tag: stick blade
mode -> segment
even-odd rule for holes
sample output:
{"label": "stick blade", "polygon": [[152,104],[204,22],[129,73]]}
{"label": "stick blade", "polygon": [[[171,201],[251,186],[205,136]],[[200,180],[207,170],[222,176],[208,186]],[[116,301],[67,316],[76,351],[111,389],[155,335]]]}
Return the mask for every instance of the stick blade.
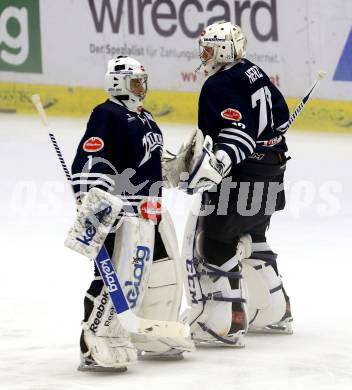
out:
{"label": "stick blade", "polygon": [[31,96],[31,98],[32,102],[36,108],[41,119],[44,125],[47,126],[48,124],[48,120],[45,111],[41,102],[40,96],[39,94],[35,94]]}

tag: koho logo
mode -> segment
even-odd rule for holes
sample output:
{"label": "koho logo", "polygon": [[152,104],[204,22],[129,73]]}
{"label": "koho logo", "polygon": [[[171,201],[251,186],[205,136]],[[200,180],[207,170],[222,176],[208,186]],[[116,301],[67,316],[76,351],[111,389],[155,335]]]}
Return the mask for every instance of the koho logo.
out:
{"label": "koho logo", "polygon": [[41,52],[40,25],[39,10],[39,0],[1,0],[0,5],[0,71],[11,71],[37,73],[42,73]]}

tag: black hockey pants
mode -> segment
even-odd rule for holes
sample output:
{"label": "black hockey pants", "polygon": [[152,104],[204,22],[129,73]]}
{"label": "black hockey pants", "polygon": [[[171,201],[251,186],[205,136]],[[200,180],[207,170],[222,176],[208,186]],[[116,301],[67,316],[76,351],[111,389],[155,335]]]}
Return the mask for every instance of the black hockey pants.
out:
{"label": "black hockey pants", "polygon": [[216,188],[216,192],[207,192],[203,194],[202,210],[207,215],[199,217],[197,231],[201,232],[199,246],[201,254],[207,262],[220,266],[235,255],[237,244],[240,237],[248,232],[251,236],[253,242],[266,242],[265,233],[269,226],[271,217],[274,212],[283,209],[285,205],[285,195],[283,187],[284,174],[287,159],[284,155],[273,152],[262,153],[256,153],[234,167],[230,177],[225,178],[221,184]]}

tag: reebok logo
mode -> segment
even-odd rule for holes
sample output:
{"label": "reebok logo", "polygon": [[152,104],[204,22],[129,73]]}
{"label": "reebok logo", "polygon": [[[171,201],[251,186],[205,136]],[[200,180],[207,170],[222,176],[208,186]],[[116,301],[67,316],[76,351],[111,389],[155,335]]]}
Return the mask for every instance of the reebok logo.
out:
{"label": "reebok logo", "polygon": [[109,301],[109,296],[107,292],[104,292],[100,301],[100,303],[98,307],[96,309],[96,315],[93,321],[90,326],[90,330],[95,334],[98,329],[98,327],[101,322],[101,318],[102,318],[105,311],[106,305]]}
{"label": "reebok logo", "polygon": [[25,1],[27,0],[1,0],[0,5],[0,71],[11,71],[31,73],[42,73],[41,50],[39,7],[39,0]]}
{"label": "reebok logo", "polygon": [[340,81],[352,81],[352,28],[350,31],[345,45],[341,56],[334,75],[333,80]]}

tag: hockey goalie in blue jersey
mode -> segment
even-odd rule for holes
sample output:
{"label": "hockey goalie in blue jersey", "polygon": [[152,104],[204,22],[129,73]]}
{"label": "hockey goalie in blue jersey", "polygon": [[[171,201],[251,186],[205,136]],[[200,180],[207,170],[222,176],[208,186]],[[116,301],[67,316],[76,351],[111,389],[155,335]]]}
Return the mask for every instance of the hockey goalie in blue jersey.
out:
{"label": "hockey goalie in blue jersey", "polygon": [[[162,187],[161,162],[163,138],[160,130],[150,113],[143,108],[143,103],[147,90],[147,74],[143,66],[133,58],[122,56],[109,61],[105,81],[105,89],[110,96],[108,100],[94,108],[89,119],[86,131],[78,146],[72,169],[73,185],[78,203],[92,187],[97,187],[119,197],[124,203],[117,231],[108,235],[105,244],[113,263],[130,307],[141,317],[153,319],[177,321],[182,297],[182,286],[179,256],[176,237],[171,220],[166,210],[162,209],[161,194]],[[139,335],[131,335],[123,329],[114,313],[114,307],[96,267],[94,278],[85,296],[83,326],[80,343],[82,361],[79,370],[122,370],[137,360],[137,351],[142,357],[173,358],[181,358],[183,351],[193,351],[193,342],[189,339],[155,338]],[[138,251],[140,247],[147,248],[148,256],[141,256]]]}
{"label": "hockey goalie in blue jersey", "polygon": [[[190,176],[182,185],[189,193],[202,190],[203,194],[199,201],[201,212],[199,217],[190,214],[186,227],[182,256],[185,263],[186,290],[190,307],[182,316],[190,324],[194,340],[198,343],[222,343],[226,345],[244,346],[243,336],[248,331],[292,333],[290,303],[277,268],[276,257],[266,240],[266,233],[273,213],[284,208],[285,200],[283,185],[287,148],[284,134],[289,116],[288,107],[282,95],[262,69],[245,58],[247,40],[240,27],[227,22],[219,22],[209,26],[201,33],[199,44],[202,64],[200,68],[206,78],[199,97],[198,130],[190,142],[185,144],[176,158],[164,158],[165,171],[170,167],[179,166],[179,173],[186,169]],[[175,182],[174,173],[169,175],[170,180]]]}

